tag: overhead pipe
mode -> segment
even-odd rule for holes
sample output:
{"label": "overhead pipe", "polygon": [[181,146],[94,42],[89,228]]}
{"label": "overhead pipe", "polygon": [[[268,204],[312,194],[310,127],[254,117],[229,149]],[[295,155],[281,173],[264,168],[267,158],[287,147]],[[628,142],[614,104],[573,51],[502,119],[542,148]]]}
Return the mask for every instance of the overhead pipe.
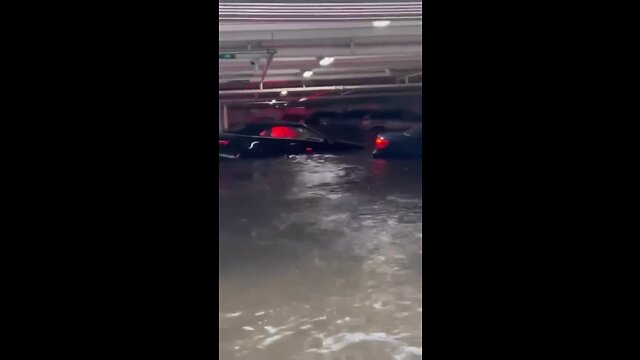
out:
{"label": "overhead pipe", "polygon": [[272,49],[257,50],[253,50],[233,49],[219,49],[219,54],[228,53],[232,53],[238,55],[269,55],[269,51]]}
{"label": "overhead pipe", "polygon": [[263,15],[264,16],[219,16],[218,21],[345,21],[368,20],[413,20],[422,19],[422,14],[407,15],[405,16],[397,15],[393,15],[367,16],[360,17],[350,16],[345,17],[337,16],[309,17],[275,17]]}
{"label": "overhead pipe", "polygon": [[[220,35],[225,35],[225,33],[250,32],[271,32],[309,30],[351,30],[355,28],[364,29],[371,29],[371,22],[363,20],[362,21],[342,22],[310,23],[287,22],[275,23],[219,23],[219,35],[219,39],[224,38]],[[401,20],[403,21],[392,22],[385,30],[385,34],[394,33],[396,28],[417,27],[422,27],[422,21],[418,20]]]}
{"label": "overhead pipe", "polygon": [[414,44],[392,45],[361,45],[337,47],[338,46],[328,47],[324,46],[306,47],[278,47],[278,54],[279,58],[302,56],[306,55],[311,56],[344,56],[367,55],[378,55],[393,54],[397,56],[402,55],[422,55],[422,44],[416,43]]}
{"label": "overhead pipe", "polygon": [[403,77],[405,81],[405,83],[409,84],[409,79],[413,77],[420,76],[422,75],[422,72],[418,72],[416,73],[410,74]]}
{"label": "overhead pipe", "polygon": [[415,84],[401,84],[355,85],[343,85],[307,87],[297,87],[266,89],[253,89],[231,90],[220,90],[218,95],[231,95],[254,94],[279,93],[284,91],[289,92],[301,92],[324,91],[358,90],[365,90],[400,89],[404,88],[408,89],[413,88],[421,88],[423,83]]}
{"label": "overhead pipe", "polygon": [[271,16],[275,15],[284,16],[316,16],[320,15],[337,16],[348,14],[349,15],[407,15],[421,15],[423,9],[415,7],[416,8],[393,9],[391,13],[390,9],[365,9],[349,10],[345,13],[345,9],[325,9],[319,10],[315,9],[297,10],[265,9],[224,9],[219,12],[220,15],[240,15],[263,16]]}
{"label": "overhead pipe", "polygon": [[[301,68],[312,68],[316,71],[329,72],[354,70],[362,73],[364,68],[390,68],[401,70],[412,70],[421,67],[422,59],[420,54],[416,54],[415,56],[407,55],[396,57],[371,57],[367,56],[347,57],[341,57],[333,56],[336,64],[333,66],[323,67],[318,64],[318,57],[311,57],[283,58],[278,56],[274,58],[270,68],[269,74],[274,74],[274,71],[279,71],[296,70],[296,73],[300,72]],[[234,62],[219,62],[219,68],[221,73],[237,73],[257,75],[261,74],[255,70],[248,70],[246,62],[238,61]]]}
{"label": "overhead pipe", "polygon": [[[343,46],[325,46],[289,47],[279,46],[277,51],[278,59],[284,60],[289,57],[307,57],[330,56],[334,57],[339,56],[363,56],[380,57],[421,56],[422,54],[422,44],[418,42],[400,45],[365,45]],[[265,55],[274,50],[270,49],[258,51],[226,50],[219,49],[219,53],[252,54],[260,54]]]}
{"label": "overhead pipe", "polygon": [[[371,71],[360,73],[336,73],[314,74],[312,80],[334,80],[355,79],[376,78],[389,77],[389,73],[382,69],[376,72]],[[219,79],[219,84],[241,81],[256,83],[258,82],[256,77],[252,76],[237,76],[232,74]],[[305,81],[308,79],[302,79],[298,76],[294,75],[276,75],[270,74],[268,81],[270,82],[281,81],[285,81],[289,82],[294,81]],[[259,84],[263,84],[261,80]],[[265,89],[262,86],[261,89]]]}
{"label": "overhead pipe", "polygon": [[270,66],[276,53],[276,50],[270,49],[268,50],[269,56],[268,61],[262,74],[259,86],[260,90],[264,90],[263,89],[264,80],[266,76]]}
{"label": "overhead pipe", "polygon": [[[275,103],[289,103],[293,106],[299,104],[301,106],[307,103],[320,101],[356,98],[381,97],[408,96],[421,95],[421,92],[415,91],[410,91],[408,92],[403,92],[393,93],[389,92],[383,93],[364,93],[356,94],[334,95],[324,96],[312,99],[302,102],[300,102],[298,98],[281,98]],[[271,100],[267,98],[259,99],[252,99],[245,98],[241,99],[233,99],[223,100],[224,104],[232,105],[237,104],[262,104],[271,103]]]}
{"label": "overhead pipe", "polygon": [[[351,66],[339,67],[329,67],[313,68],[314,73],[314,77],[328,75],[348,75],[381,72],[386,73],[386,68],[391,68],[398,77],[399,80],[404,77],[403,73],[419,70],[420,65],[415,62],[407,64],[403,63],[399,65],[395,63],[379,65],[378,63],[366,63],[360,62],[358,67]],[[295,76],[299,78],[300,73],[305,69],[309,67],[302,64],[293,64],[289,66],[279,63],[277,58],[275,58],[269,70],[269,78],[276,76]],[[247,70],[245,64],[243,67],[231,68],[226,67],[219,72],[219,78],[223,78],[231,79],[249,78],[253,79],[260,76],[262,71]]]}

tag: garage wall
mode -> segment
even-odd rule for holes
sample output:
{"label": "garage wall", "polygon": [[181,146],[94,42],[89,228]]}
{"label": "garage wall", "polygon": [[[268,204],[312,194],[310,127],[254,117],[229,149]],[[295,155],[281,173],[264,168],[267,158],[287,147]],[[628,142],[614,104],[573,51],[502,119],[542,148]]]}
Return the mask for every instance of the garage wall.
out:
{"label": "garage wall", "polygon": [[418,114],[422,114],[422,100],[420,96],[409,96],[405,97],[396,97],[388,99],[382,99],[379,101],[358,102],[356,101],[348,103],[336,104],[329,104],[321,106],[307,107],[289,107],[271,108],[249,109],[241,109],[230,107],[228,109],[228,114],[229,126],[233,126],[239,124],[251,121],[250,119],[266,117],[280,120],[284,114],[296,114],[308,116],[317,111],[330,111],[341,112],[359,109],[404,109]]}

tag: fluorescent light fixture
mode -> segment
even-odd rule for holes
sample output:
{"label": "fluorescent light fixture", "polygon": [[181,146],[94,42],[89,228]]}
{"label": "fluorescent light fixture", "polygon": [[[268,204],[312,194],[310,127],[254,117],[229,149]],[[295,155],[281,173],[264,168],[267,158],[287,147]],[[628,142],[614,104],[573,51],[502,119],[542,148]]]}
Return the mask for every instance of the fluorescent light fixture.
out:
{"label": "fluorescent light fixture", "polygon": [[319,64],[322,66],[327,66],[333,63],[335,59],[332,57],[325,57],[319,61]]}
{"label": "fluorescent light fixture", "polygon": [[300,97],[299,102],[303,102],[307,100],[307,98],[305,97],[302,98],[301,99]]}
{"label": "fluorescent light fixture", "polygon": [[303,77],[307,78],[312,76],[313,75],[313,71],[306,71],[303,73]]}
{"label": "fluorescent light fixture", "polygon": [[376,20],[378,21],[373,21],[372,24],[374,27],[381,28],[387,27],[390,23],[390,21],[388,20]]}
{"label": "fluorescent light fixture", "polygon": [[280,94],[282,95],[280,96],[285,96],[289,93],[288,92],[287,90],[282,90]]}

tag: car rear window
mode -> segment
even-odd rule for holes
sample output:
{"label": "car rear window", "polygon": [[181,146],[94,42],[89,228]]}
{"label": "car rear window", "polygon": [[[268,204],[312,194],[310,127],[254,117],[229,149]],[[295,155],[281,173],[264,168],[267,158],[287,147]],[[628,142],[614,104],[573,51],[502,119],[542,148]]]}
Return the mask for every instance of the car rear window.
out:
{"label": "car rear window", "polygon": [[283,126],[275,126],[263,131],[258,135],[262,136],[278,138],[297,138],[299,134],[297,130],[291,127]]}

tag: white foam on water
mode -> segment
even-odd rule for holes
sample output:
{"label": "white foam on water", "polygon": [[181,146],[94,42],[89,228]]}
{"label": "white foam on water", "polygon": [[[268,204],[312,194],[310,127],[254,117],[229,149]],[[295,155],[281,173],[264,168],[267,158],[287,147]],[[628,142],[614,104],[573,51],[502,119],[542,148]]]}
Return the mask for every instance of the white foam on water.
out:
{"label": "white foam on water", "polygon": [[374,342],[383,342],[395,344],[404,345],[404,343],[395,340],[407,334],[392,336],[385,333],[364,333],[356,332],[354,333],[343,333],[324,339],[322,348],[318,352],[322,353],[335,352],[339,351],[349,346],[363,341]]}
{"label": "white foam on water", "polygon": [[225,315],[226,318],[230,318],[237,317],[241,315],[242,315],[242,311],[239,312],[233,313],[232,313]]}
{"label": "white foam on water", "polygon": [[400,348],[398,352],[394,354],[394,360],[417,360],[422,359],[422,348],[407,346]]}
{"label": "white foam on water", "polygon": [[294,333],[293,331],[289,331],[278,335],[273,336],[268,338],[263,341],[260,347],[266,347],[281,339],[286,336],[290,335]]}
{"label": "white foam on water", "polygon": [[274,334],[281,330],[289,328],[293,326],[293,324],[288,324],[290,325],[287,325],[280,327],[265,326],[264,329],[270,334]]}

